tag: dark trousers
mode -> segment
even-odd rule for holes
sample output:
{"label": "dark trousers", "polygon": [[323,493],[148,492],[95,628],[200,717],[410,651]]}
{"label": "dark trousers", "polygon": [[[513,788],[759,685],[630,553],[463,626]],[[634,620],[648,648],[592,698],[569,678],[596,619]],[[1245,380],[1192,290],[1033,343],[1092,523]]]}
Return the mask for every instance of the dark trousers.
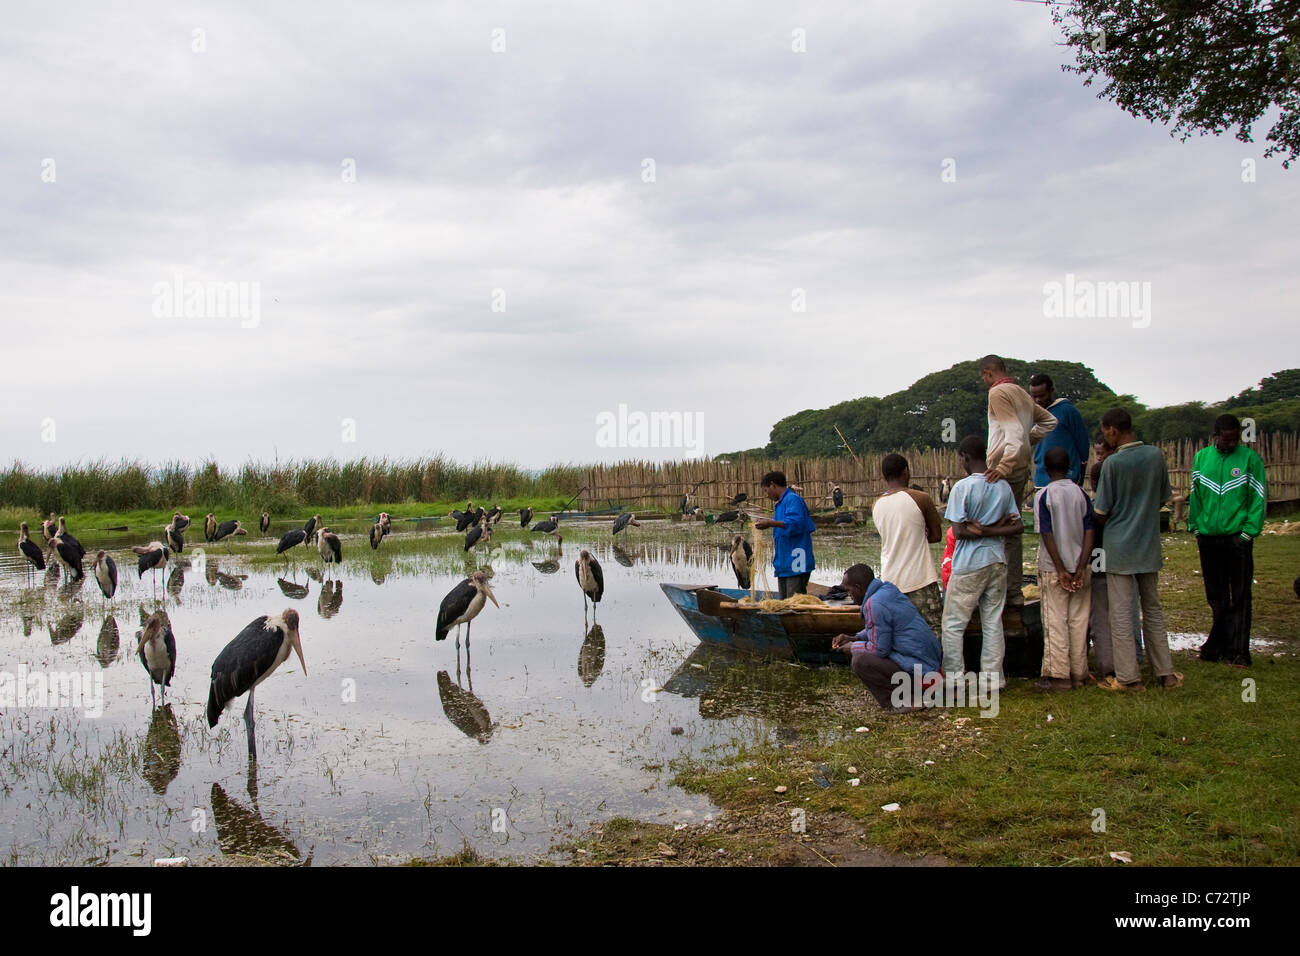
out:
{"label": "dark trousers", "polygon": [[1253,542],[1236,535],[1212,536],[1198,534],[1197,539],[1206,594],[1212,613],[1212,625],[1208,639],[1199,650],[1202,660],[1227,660],[1235,664],[1251,665],[1249,643],[1252,614]]}
{"label": "dark trousers", "polygon": [[779,596],[782,600],[796,594],[802,594],[807,592],[807,587],[810,577],[810,572],[799,575],[777,578]]}
{"label": "dark trousers", "polygon": [[[863,682],[869,691],[883,709],[889,710],[893,709],[891,697],[894,687],[891,681],[893,674],[906,671],[890,659],[867,653],[859,653],[852,656],[852,670]],[[908,701],[912,705],[919,705],[920,701]]]}

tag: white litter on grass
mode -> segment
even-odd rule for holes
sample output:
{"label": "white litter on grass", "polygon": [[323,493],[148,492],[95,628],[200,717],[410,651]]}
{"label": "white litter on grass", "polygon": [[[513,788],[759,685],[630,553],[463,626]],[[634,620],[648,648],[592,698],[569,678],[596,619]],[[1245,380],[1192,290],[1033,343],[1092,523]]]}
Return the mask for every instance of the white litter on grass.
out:
{"label": "white litter on grass", "polygon": [[[1167,635],[1170,651],[1196,651],[1208,638],[1208,633],[1178,632],[1171,632]],[[1252,649],[1265,649],[1275,646],[1276,641],[1268,639],[1252,638],[1250,644]]]}
{"label": "white litter on grass", "polygon": [[788,788],[784,784],[776,787],[774,792],[778,794],[786,793]]}
{"label": "white litter on grass", "polygon": [[1123,863],[1133,863],[1132,854],[1128,851],[1112,851],[1108,854],[1112,860]]}
{"label": "white litter on grass", "polygon": [[927,766],[931,766],[935,765],[935,761],[931,760],[927,760],[923,762]]}
{"label": "white litter on grass", "polygon": [[1050,722],[1054,720],[1053,715],[1049,713],[1047,716],[1047,721]]}
{"label": "white litter on grass", "polygon": [[851,774],[855,774],[858,772],[856,767],[852,766],[847,767],[847,772]]}
{"label": "white litter on grass", "polygon": [[189,859],[186,857],[174,857],[172,858],[157,858],[154,862],[155,867],[189,867]]}
{"label": "white litter on grass", "polygon": [[864,733],[869,732],[869,728],[865,726],[860,726],[855,729],[855,733]]}
{"label": "white litter on grass", "polygon": [[848,781],[850,786],[856,787],[860,785],[860,778],[853,778]]}
{"label": "white litter on grass", "polygon": [[896,812],[901,809],[900,804],[896,803],[891,803],[882,806],[881,809],[886,812]]}
{"label": "white litter on grass", "polygon": [[680,831],[686,829],[687,825],[683,823],[679,823],[674,826],[674,831]]}

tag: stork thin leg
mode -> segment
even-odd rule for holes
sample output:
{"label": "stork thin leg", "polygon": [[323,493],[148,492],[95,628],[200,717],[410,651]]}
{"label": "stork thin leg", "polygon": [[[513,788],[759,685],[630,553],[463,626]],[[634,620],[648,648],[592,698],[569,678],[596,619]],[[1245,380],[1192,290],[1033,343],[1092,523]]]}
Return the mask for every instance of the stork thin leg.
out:
{"label": "stork thin leg", "polygon": [[244,713],[244,720],[246,724],[247,732],[247,739],[250,759],[256,760],[256,750],[254,732],[254,717],[253,713],[254,701],[254,690],[250,689],[248,700]]}
{"label": "stork thin leg", "polygon": [[154,683],[151,677],[150,683],[151,697],[151,710],[156,709],[157,705],[154,688]]}
{"label": "stork thin leg", "polygon": [[470,644],[470,636],[472,625],[472,621],[466,622],[466,643],[467,655]]}

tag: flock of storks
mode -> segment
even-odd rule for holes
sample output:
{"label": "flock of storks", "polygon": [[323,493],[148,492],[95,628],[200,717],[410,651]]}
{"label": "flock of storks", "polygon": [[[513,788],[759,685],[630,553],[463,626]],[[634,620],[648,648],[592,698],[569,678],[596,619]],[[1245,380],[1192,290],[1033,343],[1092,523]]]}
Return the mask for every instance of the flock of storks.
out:
{"label": "flock of storks", "polygon": [[[206,714],[209,727],[215,727],[227,706],[247,692],[248,698],[243,714],[250,758],[255,760],[254,689],[295,652],[306,675],[297,611],[289,607],[277,616],[264,615],[249,623],[218,655],[212,666]],[[151,702],[157,707],[156,684],[164,703],[176,668],[177,647],[167,611],[159,609],[147,617],[141,609],[142,627],[137,634],[137,654],[150,679]],[[40,525],[46,546],[44,550],[31,540],[28,523],[21,522],[17,549],[29,561],[29,570],[46,570],[46,555],[61,566],[68,581],[84,579],[85,548],[67,529],[66,519],[52,514]],[[489,599],[499,607],[484,571],[477,571],[457,584],[440,603],[435,639],[441,641],[456,627],[459,648],[459,625],[465,624],[467,648],[471,623]],[[148,571],[155,573],[164,570],[172,554],[184,552],[184,534],[192,520],[177,511],[164,529],[163,540],[130,549],[137,555],[138,578]],[[284,533],[275,550],[281,555],[306,542],[316,542],[323,563],[329,567],[343,562],[340,537],[322,524],[320,515],[315,515],[301,528]],[[450,512],[459,532],[465,532],[465,551],[491,543],[493,526],[501,520],[502,509],[475,507],[471,500],[465,509]],[[586,601],[598,604],[605,593],[601,564],[585,549],[575,563],[575,574]],[[106,601],[115,597],[118,581],[117,564],[102,548],[96,552],[91,571]],[[210,512],[204,520],[205,541],[214,542],[248,533],[237,519],[219,522]],[[369,531],[370,546],[376,550],[391,531],[391,517],[381,512]],[[562,545],[558,515],[532,525],[532,531],[553,536]],[[613,526],[613,534],[640,523],[631,512],[619,515]],[[521,528],[528,528],[535,512],[527,506],[519,511]],[[270,527],[270,515],[263,511],[258,527],[264,535]]]}

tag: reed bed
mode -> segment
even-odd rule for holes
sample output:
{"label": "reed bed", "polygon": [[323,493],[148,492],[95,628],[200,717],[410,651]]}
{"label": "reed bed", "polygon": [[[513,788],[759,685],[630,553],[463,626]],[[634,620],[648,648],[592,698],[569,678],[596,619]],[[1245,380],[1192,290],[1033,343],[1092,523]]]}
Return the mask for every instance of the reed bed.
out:
{"label": "reed bed", "polygon": [[418,459],[290,460],[271,465],[251,461],[235,469],[225,469],[211,461],[192,467],[177,461],[154,467],[139,461],[91,461],[48,470],[33,469],[18,461],[0,472],[0,506],[45,512],[124,512],[194,507],[206,510],[284,512],[307,506],[341,507],[367,503],[427,502],[474,498],[478,499],[569,496],[578,491],[585,469],[569,465],[555,465],[536,475],[513,464],[484,461],[462,464],[438,456]]}

